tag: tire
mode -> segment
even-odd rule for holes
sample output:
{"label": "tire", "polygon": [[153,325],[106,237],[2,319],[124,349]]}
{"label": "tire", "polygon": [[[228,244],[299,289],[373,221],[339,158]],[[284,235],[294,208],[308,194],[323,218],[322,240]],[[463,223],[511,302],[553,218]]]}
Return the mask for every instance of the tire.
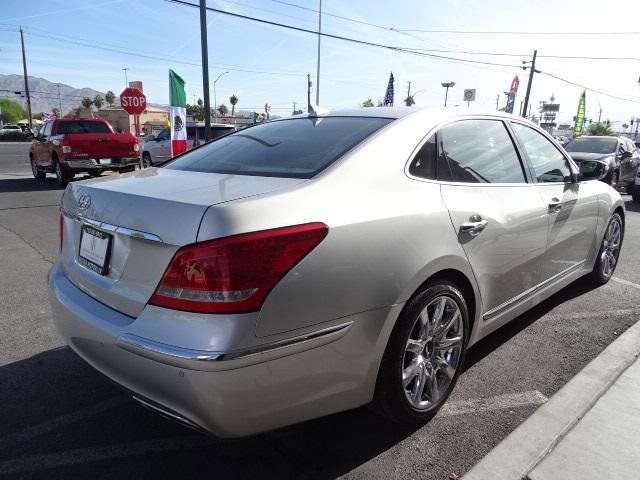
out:
{"label": "tire", "polygon": [[618,213],[614,213],[609,220],[602,241],[594,267],[591,273],[591,278],[594,283],[598,285],[602,285],[607,283],[613,275],[618,262],[620,250],[624,236],[624,225],[620,216]]}
{"label": "tire", "polygon": [[40,169],[35,162],[33,156],[30,156],[30,161],[32,172],[33,175],[35,179],[40,180],[44,180],[46,177],[46,172]]}
{"label": "tire", "polygon": [[619,182],[619,170],[615,170],[611,172],[611,174],[607,177],[606,181],[614,190]]}
{"label": "tire", "polygon": [[[391,334],[380,366],[373,405],[375,411],[399,423],[416,425],[424,423],[434,416],[453,390],[463,365],[470,331],[467,304],[459,289],[454,283],[444,280],[435,280],[427,285],[406,304]],[[443,312],[439,321],[435,322],[439,308]],[[451,347],[445,351],[447,342],[451,343]],[[426,313],[426,326],[422,321]],[[451,323],[443,329],[443,323]]]}
{"label": "tire", "polygon": [[72,180],[74,176],[74,173],[69,171],[62,166],[58,160],[57,156],[54,155],[53,159],[54,169],[56,176],[57,183],[61,186],[64,186]]}
{"label": "tire", "polygon": [[150,155],[148,152],[144,152],[142,156],[142,168],[148,168],[152,166],[153,166]]}
{"label": "tire", "polygon": [[127,173],[134,172],[135,170],[135,165],[131,165],[133,166],[121,168],[119,171],[119,173]]}

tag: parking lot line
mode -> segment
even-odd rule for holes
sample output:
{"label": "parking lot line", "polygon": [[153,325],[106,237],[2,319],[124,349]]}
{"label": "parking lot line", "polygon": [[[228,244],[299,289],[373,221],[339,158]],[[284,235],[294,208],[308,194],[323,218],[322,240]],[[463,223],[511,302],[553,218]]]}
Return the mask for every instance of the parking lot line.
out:
{"label": "parking lot line", "polygon": [[[50,432],[65,425],[79,421],[92,416],[125,404],[131,401],[127,396],[118,396],[75,411],[71,413],[57,417],[53,419],[0,438],[0,448],[8,448],[28,441],[39,436]],[[0,471],[3,471],[1,467]]]}
{"label": "parking lot line", "polygon": [[536,406],[544,404],[549,399],[538,390],[504,394],[491,397],[467,400],[463,400],[451,401],[444,404],[439,413],[442,416],[450,416],[489,411],[502,410],[527,406]]}
{"label": "parking lot line", "polygon": [[639,289],[640,289],[640,284],[635,283],[630,281],[615,277],[611,277],[611,280],[629,286]]}

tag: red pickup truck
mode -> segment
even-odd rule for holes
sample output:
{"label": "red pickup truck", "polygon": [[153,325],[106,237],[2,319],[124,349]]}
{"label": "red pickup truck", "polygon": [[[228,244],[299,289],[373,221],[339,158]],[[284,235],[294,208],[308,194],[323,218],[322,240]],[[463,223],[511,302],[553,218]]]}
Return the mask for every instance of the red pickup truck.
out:
{"label": "red pickup truck", "polygon": [[29,155],[33,174],[36,179],[44,179],[47,172],[55,173],[58,183],[63,185],[72,180],[75,173],[86,172],[93,176],[97,176],[107,170],[126,172],[135,170],[135,165],[139,163],[139,145],[137,139],[130,133],[116,133],[106,120],[99,118],[60,118],[45,122],[34,139]]}

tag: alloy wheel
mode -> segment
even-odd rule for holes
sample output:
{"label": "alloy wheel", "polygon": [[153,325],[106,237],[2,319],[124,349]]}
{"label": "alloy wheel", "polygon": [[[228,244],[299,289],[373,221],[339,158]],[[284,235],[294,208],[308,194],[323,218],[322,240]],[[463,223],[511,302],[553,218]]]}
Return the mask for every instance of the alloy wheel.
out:
{"label": "alloy wheel", "polygon": [[31,158],[30,162],[33,176],[37,178],[39,175],[39,171],[37,167],[33,158]]}
{"label": "alloy wheel", "polygon": [[610,222],[604,236],[600,262],[602,276],[608,279],[613,273],[615,269],[620,251],[621,235],[622,230],[620,220],[615,216]]}
{"label": "alloy wheel", "polygon": [[59,162],[57,160],[55,163],[55,170],[56,176],[58,183],[62,184],[63,182],[63,173]]}
{"label": "alloy wheel", "polygon": [[454,377],[460,363],[464,340],[464,324],[459,306],[454,299],[446,295],[441,295],[432,300],[419,314],[411,330],[405,346],[402,370],[402,381],[406,398],[415,409],[426,410],[436,407],[445,395]]}

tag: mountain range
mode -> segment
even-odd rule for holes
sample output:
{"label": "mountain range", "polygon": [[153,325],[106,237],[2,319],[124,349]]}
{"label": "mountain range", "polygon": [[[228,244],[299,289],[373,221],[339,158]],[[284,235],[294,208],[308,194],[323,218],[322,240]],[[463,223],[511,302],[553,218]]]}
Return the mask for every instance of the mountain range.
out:
{"label": "mountain range", "polygon": [[[53,83],[43,78],[29,76],[28,81],[30,92],[32,111],[33,115],[39,112],[51,112],[54,107],[60,108],[61,104],[63,114],[64,114],[79,106],[84,97],[94,98],[95,95],[99,94],[104,98],[105,93],[89,88],[76,88],[69,85]],[[24,94],[24,80],[22,75],[8,75],[0,74],[0,97],[14,100],[21,104],[26,110],[26,98]]]}

